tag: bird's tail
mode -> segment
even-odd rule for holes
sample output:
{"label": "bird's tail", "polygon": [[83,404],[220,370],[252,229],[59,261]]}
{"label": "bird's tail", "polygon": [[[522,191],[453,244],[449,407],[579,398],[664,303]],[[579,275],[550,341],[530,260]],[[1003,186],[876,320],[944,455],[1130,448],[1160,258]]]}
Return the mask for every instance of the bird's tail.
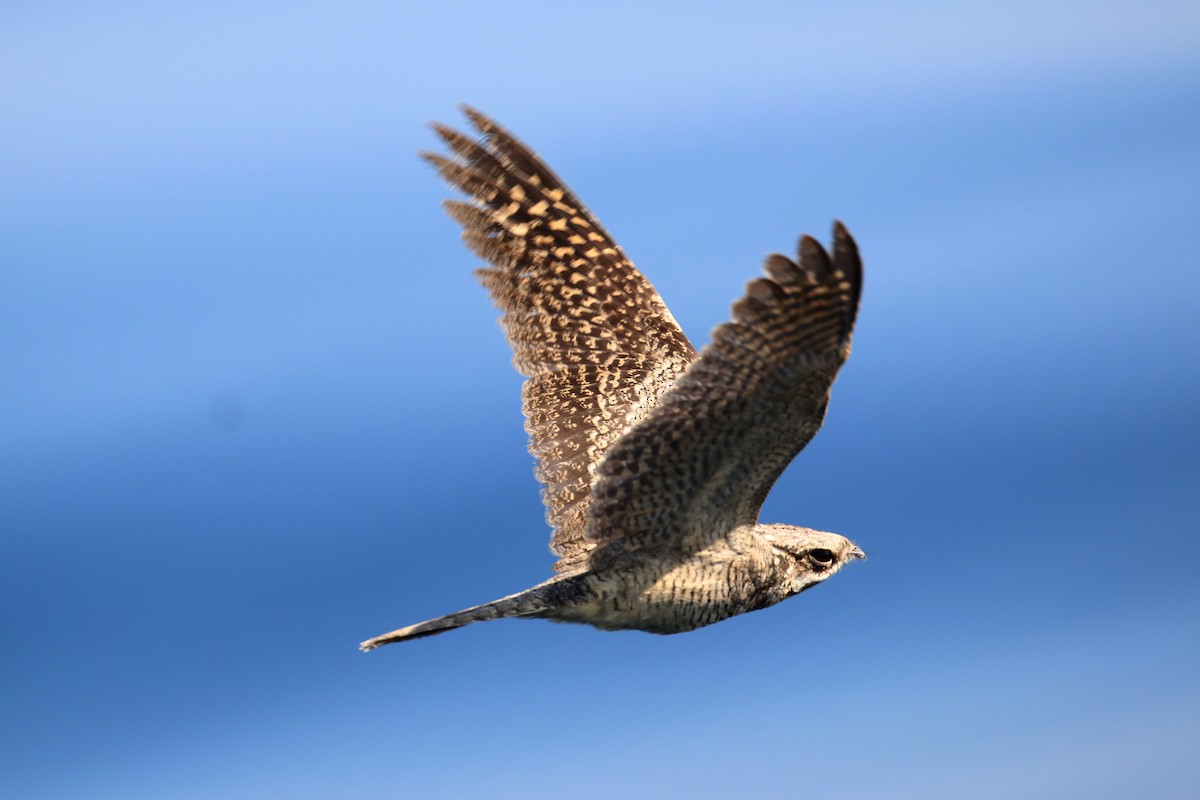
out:
{"label": "bird's tail", "polygon": [[511,617],[536,616],[548,607],[541,597],[540,585],[516,594],[487,603],[405,627],[360,643],[360,649],[365,652],[389,643],[414,639],[437,634],[476,622]]}

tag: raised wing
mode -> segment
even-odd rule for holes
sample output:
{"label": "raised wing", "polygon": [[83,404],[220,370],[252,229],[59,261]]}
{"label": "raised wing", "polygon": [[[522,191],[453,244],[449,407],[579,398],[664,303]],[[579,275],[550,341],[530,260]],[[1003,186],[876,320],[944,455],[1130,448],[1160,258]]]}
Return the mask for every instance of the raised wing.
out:
{"label": "raised wing", "polygon": [[477,110],[463,109],[483,138],[480,142],[439,124],[433,128],[450,148],[453,158],[424,153],[444,179],[470,196],[473,202],[446,201],[447,212],[463,226],[463,239],[491,267],[475,272],[503,313],[500,322],[514,351],[514,365],[524,375],[523,406],[549,522],[554,529],[550,547],[560,558],[554,569],[565,572],[582,566],[594,544],[583,537],[595,469],[612,443],[647,414],[697,355],[655,290],[566,186],[522,143]]}
{"label": "raised wing", "polygon": [[693,550],[715,540],[736,526],[755,523],[763,500],[784,468],[812,438],[822,424],[832,383],[848,354],[861,288],[861,264],[855,243],[840,222],[835,224],[832,260],[812,237],[801,238],[798,264],[780,255],[769,256],[764,267],[768,277],[749,282],[745,297],[733,306],[733,320],[716,328],[712,341],[648,416],[610,448],[593,487],[587,537],[602,548],[592,555],[594,564],[623,551],[664,546]]}

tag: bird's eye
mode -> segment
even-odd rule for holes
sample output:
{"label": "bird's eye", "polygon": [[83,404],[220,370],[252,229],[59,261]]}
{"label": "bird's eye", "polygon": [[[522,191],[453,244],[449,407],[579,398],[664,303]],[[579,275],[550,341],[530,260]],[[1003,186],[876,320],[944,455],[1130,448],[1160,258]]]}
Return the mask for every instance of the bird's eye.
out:
{"label": "bird's eye", "polygon": [[810,554],[814,561],[820,564],[830,564],[834,559],[834,555],[831,550],[823,548],[816,548],[810,551]]}

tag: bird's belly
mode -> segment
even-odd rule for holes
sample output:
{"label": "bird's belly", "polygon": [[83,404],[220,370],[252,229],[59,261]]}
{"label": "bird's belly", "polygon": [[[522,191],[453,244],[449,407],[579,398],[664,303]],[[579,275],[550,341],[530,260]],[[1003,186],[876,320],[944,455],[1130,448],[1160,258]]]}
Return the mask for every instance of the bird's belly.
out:
{"label": "bird's belly", "polygon": [[643,568],[616,570],[608,574],[592,575],[577,601],[553,615],[560,620],[583,623],[610,630],[634,629],[661,634],[686,632],[777,601],[762,599],[773,594],[764,590],[764,576],[750,564],[726,560],[705,561],[693,560],[656,570]]}

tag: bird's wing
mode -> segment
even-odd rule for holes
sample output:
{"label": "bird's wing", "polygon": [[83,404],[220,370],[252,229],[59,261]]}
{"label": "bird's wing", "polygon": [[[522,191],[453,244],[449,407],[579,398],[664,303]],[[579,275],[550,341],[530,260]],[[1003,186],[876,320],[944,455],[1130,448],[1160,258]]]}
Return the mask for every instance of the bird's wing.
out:
{"label": "bird's wing", "polygon": [[610,447],[593,486],[587,536],[599,547],[591,557],[596,564],[619,552],[664,546],[691,551],[719,538],[737,525],[754,523],[768,491],[790,461],[809,442],[822,424],[832,383],[850,351],[850,342],[861,290],[861,264],[854,240],[840,223],[836,223],[832,258],[811,236],[800,239],[798,264],[779,254],[767,258],[764,277],[749,282],[745,296],[733,306],[732,320],[715,329],[712,341],[645,419]]}
{"label": "bird's wing", "polygon": [[654,288],[633,265],[597,221],[543,162],[516,138],[479,112],[464,106],[464,112],[483,137],[481,142],[441,125],[433,126],[453,155],[424,154],[445,180],[471,197],[472,202],[446,201],[448,213],[463,226],[463,237],[470,248],[492,266],[475,272],[503,313],[500,322],[514,351],[514,366],[528,378],[523,389],[523,408],[550,526],[554,528],[550,547],[560,557],[555,570],[569,571],[582,566],[593,544],[583,536],[595,470],[610,445],[645,416],[697,355]]}

